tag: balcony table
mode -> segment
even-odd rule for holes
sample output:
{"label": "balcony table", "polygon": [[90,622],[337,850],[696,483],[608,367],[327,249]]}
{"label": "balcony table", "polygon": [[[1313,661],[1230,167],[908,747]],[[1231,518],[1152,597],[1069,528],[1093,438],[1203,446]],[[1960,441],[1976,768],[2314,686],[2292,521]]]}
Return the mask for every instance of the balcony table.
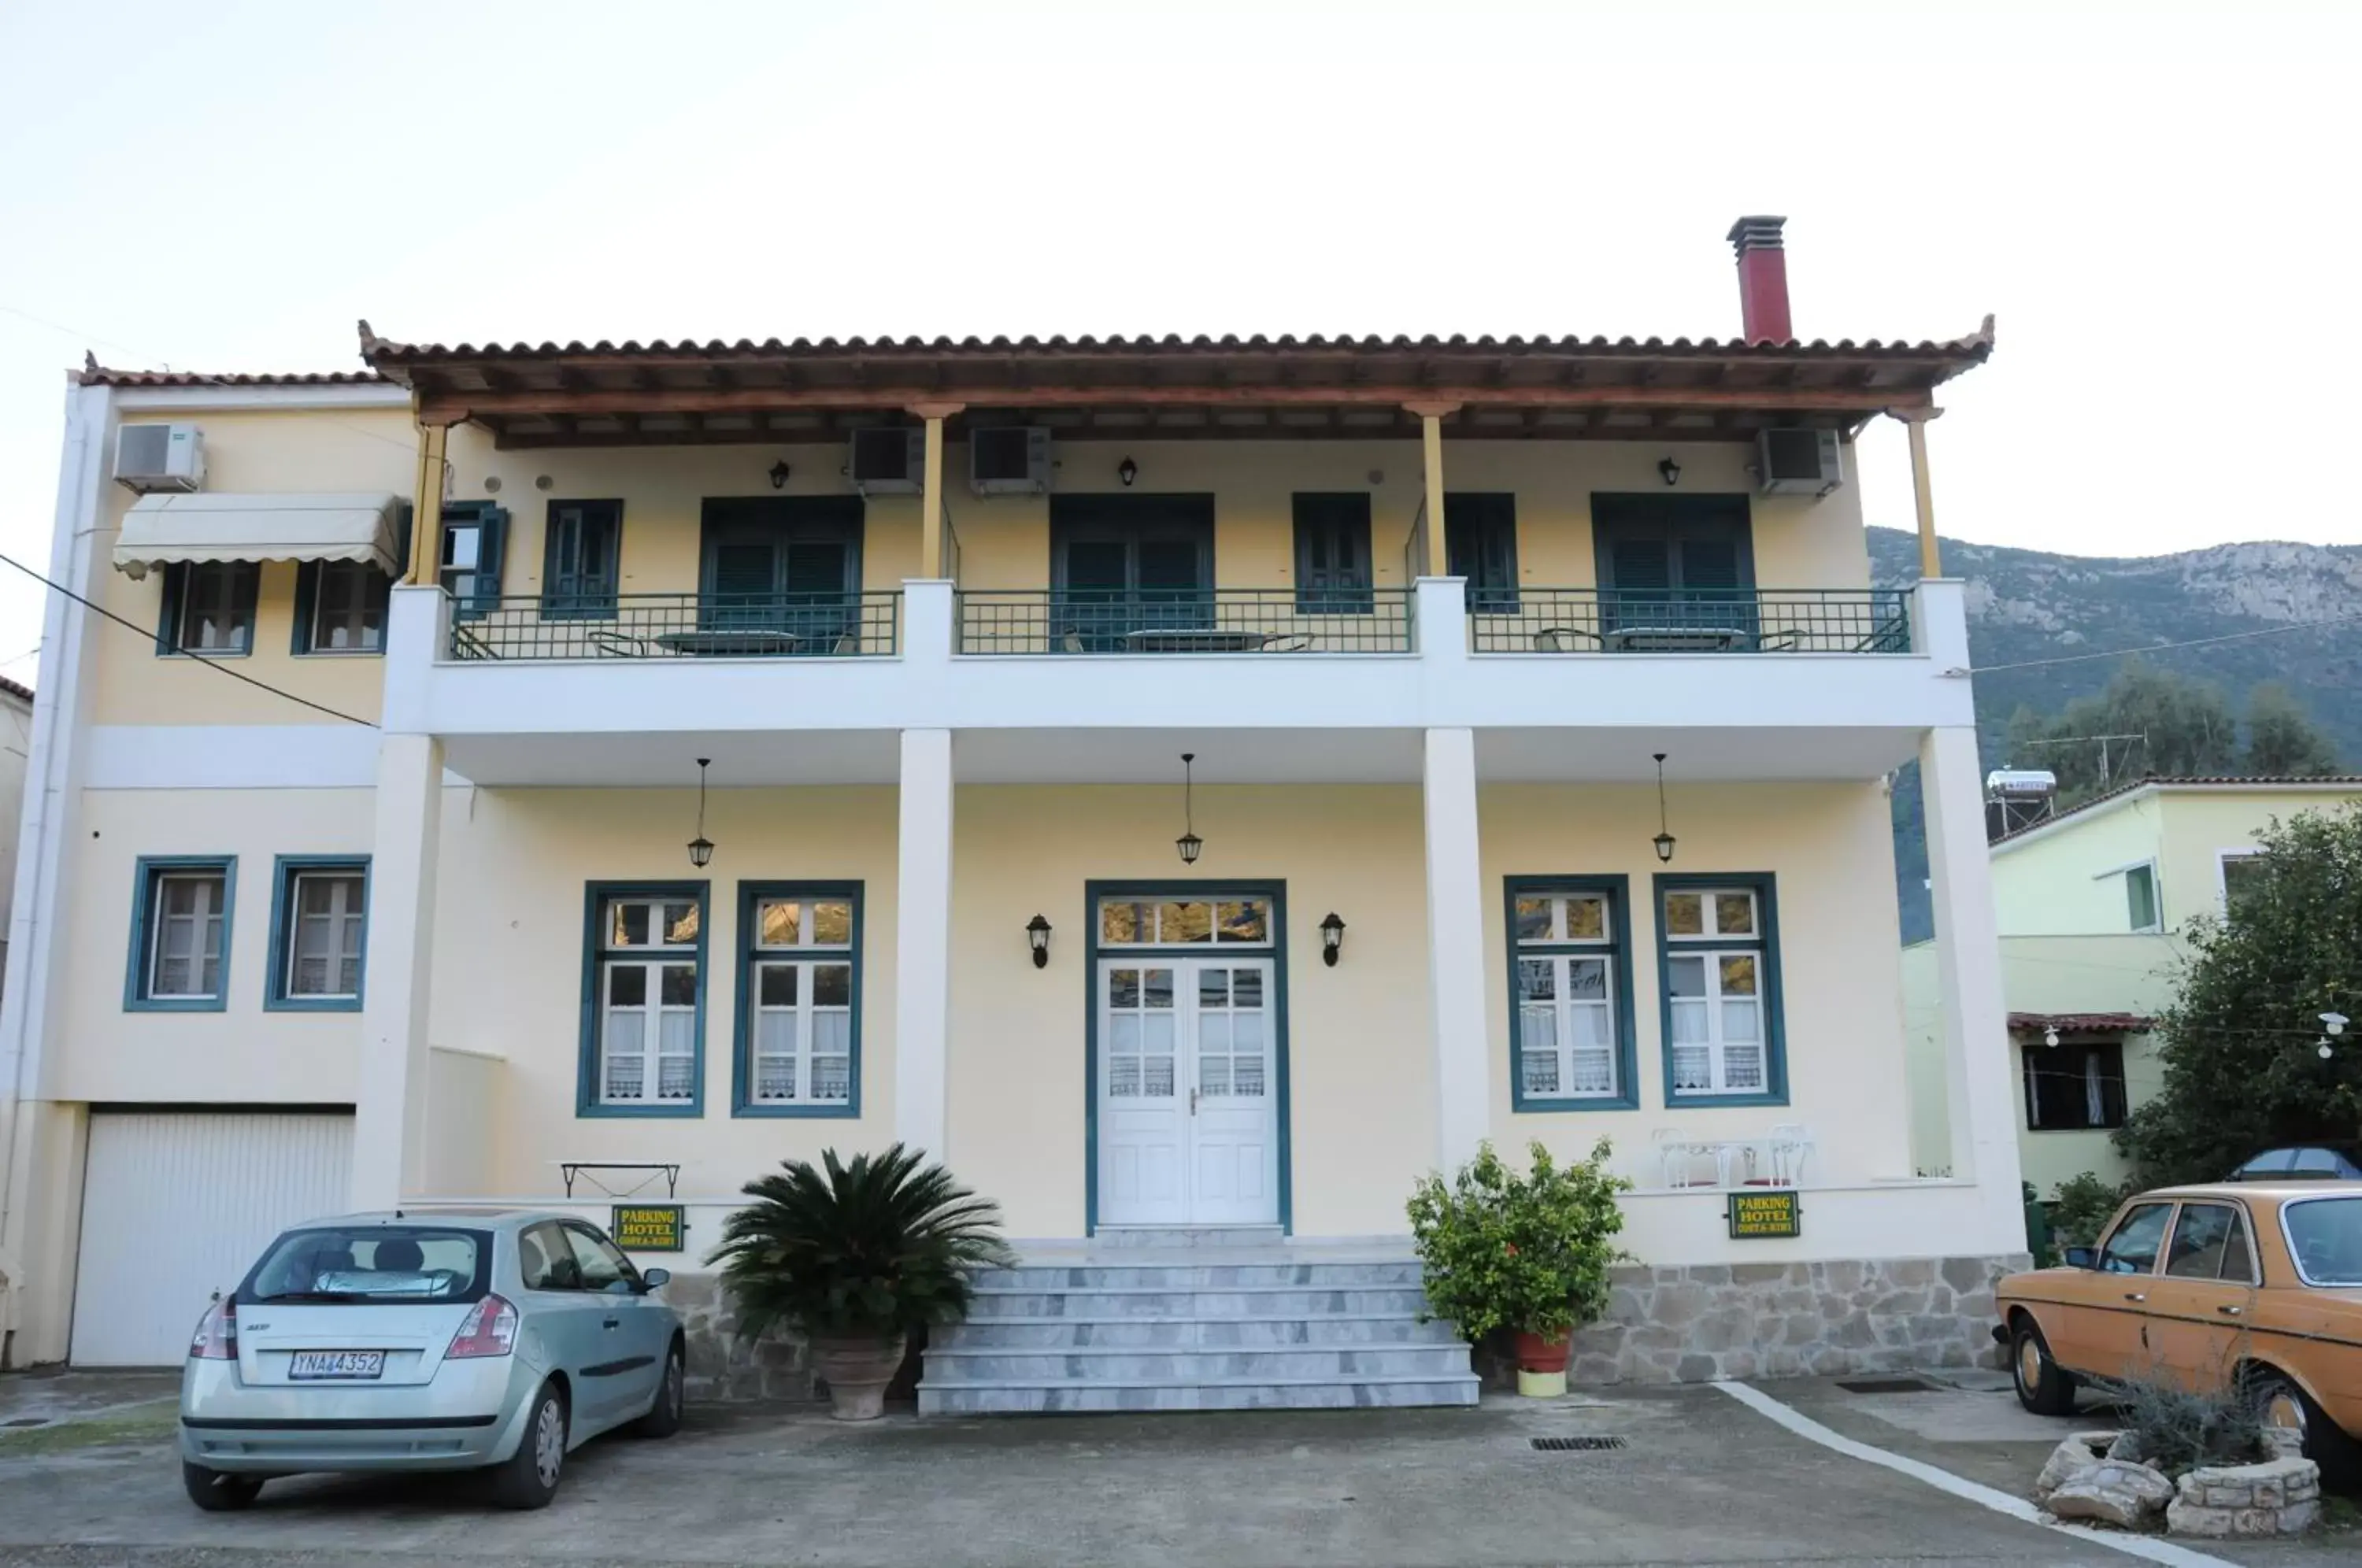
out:
{"label": "balcony table", "polygon": [[652,640],[659,646],[677,654],[751,657],[791,655],[803,646],[805,638],[795,633],[773,628],[744,627],[688,630],[659,635]]}
{"label": "balcony table", "polygon": [[1209,627],[1179,627],[1175,628],[1144,628],[1126,633],[1124,640],[1131,651],[1148,653],[1262,652],[1278,639],[1278,634],[1251,630]]}
{"label": "balcony table", "polygon": [[1749,634],[1738,627],[1670,626],[1638,625],[1615,628],[1605,632],[1601,640],[1611,650],[1633,652],[1727,652],[1745,646]]}

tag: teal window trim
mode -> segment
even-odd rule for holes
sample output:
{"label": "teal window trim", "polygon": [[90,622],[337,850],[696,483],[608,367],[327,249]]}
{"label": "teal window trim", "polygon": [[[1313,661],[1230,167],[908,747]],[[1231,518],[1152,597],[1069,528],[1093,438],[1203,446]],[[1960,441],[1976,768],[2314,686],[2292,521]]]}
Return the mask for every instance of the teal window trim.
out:
{"label": "teal window trim", "polygon": [[[1636,936],[1628,875],[1516,876],[1505,878],[1503,911],[1507,958],[1508,1066],[1513,1113],[1576,1113],[1639,1109],[1637,1029],[1632,977],[1632,950]],[[1613,1096],[1529,1095],[1524,1087],[1519,1031],[1518,960],[1528,957],[1596,956],[1608,955],[1615,994],[1617,1092]],[[1548,893],[1587,893],[1606,896],[1613,940],[1609,944],[1553,942],[1520,944],[1517,933],[1517,907],[1519,898]]]}
{"label": "teal window trim", "polygon": [[453,525],[478,529],[479,548],[472,591],[466,597],[454,596],[454,617],[462,620],[479,619],[498,608],[502,595],[509,515],[507,510],[491,502],[446,502],[440,510],[440,525],[435,541],[437,584],[457,572],[442,565]]}
{"label": "teal window trim", "polygon": [[[237,856],[231,855],[139,856],[136,862],[134,898],[124,1000],[126,1011],[185,1012],[225,1012],[230,978],[235,915]],[[217,872],[223,878],[221,984],[214,996],[207,998],[151,998],[148,993],[149,947],[160,878],[171,872]]]}
{"label": "teal window trim", "polygon": [[[578,1119],[633,1118],[694,1119],[702,1118],[705,1078],[705,1042],[710,978],[708,958],[711,929],[710,880],[679,881],[596,881],[586,883],[577,1108]],[[607,1104],[600,1097],[600,977],[609,957],[637,955],[639,950],[606,950],[601,945],[602,913],[608,900],[620,897],[693,900],[698,911],[698,936],[692,951],[697,976],[697,999],[693,1024],[692,1094],[688,1101]]]}
{"label": "teal window trim", "polygon": [[[550,500],[546,510],[543,571],[538,613],[543,620],[613,620],[619,613],[620,561],[624,505],[623,500]],[[604,527],[602,559],[593,567],[581,562],[581,531],[595,525]],[[565,558],[570,548],[577,558],[573,570],[567,568]]]}
{"label": "teal window trim", "polygon": [[[1275,1087],[1278,1147],[1277,1209],[1282,1235],[1292,1235],[1292,1101],[1289,1042],[1290,969],[1287,947],[1286,885],[1284,879],[1177,879],[1086,881],[1085,1031],[1086,1234],[1098,1231],[1098,974],[1101,958],[1109,955],[1195,957],[1223,952],[1270,955],[1275,979],[1273,1083]],[[1176,944],[1129,944],[1103,949],[1100,943],[1099,905],[1108,899],[1209,901],[1226,899],[1268,899],[1272,907],[1272,940],[1268,946],[1223,945],[1209,943]]]}
{"label": "teal window trim", "polygon": [[[195,562],[180,561],[164,564],[161,569],[161,603],[155,649],[159,657],[187,657],[193,654],[212,660],[248,657],[255,651],[259,621],[259,600],[261,563],[251,561]],[[182,644],[183,621],[192,574],[207,567],[232,573],[234,613],[244,620],[246,633],[243,647],[188,650]]]}
{"label": "teal window trim", "polygon": [[[268,968],[263,1010],[291,1012],[358,1012],[363,1010],[367,981],[366,959],[369,932],[371,858],[366,855],[281,855],[274,861]],[[291,994],[288,983],[294,888],[299,876],[305,873],[338,873],[359,876],[363,889],[359,937],[362,963],[354,997],[308,997]]]}
{"label": "teal window trim", "polygon": [[[331,658],[383,657],[390,616],[390,592],[393,581],[372,563],[310,560],[296,563],[291,636],[291,655]],[[368,591],[373,596],[378,613],[378,642],[374,647],[326,648],[316,646],[316,623],[322,577],[329,568],[356,566],[367,574]]]}
{"label": "teal window trim", "polygon": [[[1784,1107],[1790,1103],[1784,1043],[1783,1006],[1774,877],[1773,873],[1659,873],[1652,879],[1664,1100],[1667,1110],[1694,1107]],[[1675,1093],[1669,958],[1686,946],[1710,951],[1752,949],[1760,955],[1760,997],[1764,1010],[1766,1091],[1742,1094],[1683,1094]],[[1663,904],[1668,891],[1715,889],[1750,890],[1756,895],[1759,928],[1758,937],[1668,941]]]}
{"label": "teal window trim", "polygon": [[[738,886],[738,944],[733,1039],[732,1113],[733,1118],[852,1120],[861,1116],[865,915],[864,883],[857,881],[742,881]],[[755,965],[766,957],[786,957],[790,950],[758,946],[756,911],[761,901],[784,899],[850,902],[851,908],[851,1006],[847,1101],[842,1104],[785,1104],[758,1102],[753,1099],[753,1021],[755,1008]],[[826,960],[839,951],[833,948],[804,950],[811,958]]]}

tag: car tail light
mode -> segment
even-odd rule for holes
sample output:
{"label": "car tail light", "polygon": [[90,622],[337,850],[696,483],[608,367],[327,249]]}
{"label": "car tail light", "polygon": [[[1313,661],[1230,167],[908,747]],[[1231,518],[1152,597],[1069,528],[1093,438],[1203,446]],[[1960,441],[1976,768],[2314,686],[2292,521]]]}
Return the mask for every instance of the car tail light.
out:
{"label": "car tail light", "polygon": [[497,1295],[487,1295],[469,1311],[446,1353],[446,1359],[504,1356],[512,1353],[519,1320],[515,1306]]}
{"label": "car tail light", "polygon": [[189,1350],[190,1357],[195,1359],[235,1361],[237,1356],[237,1323],[234,1301],[226,1297],[217,1299],[209,1307],[195,1329]]}

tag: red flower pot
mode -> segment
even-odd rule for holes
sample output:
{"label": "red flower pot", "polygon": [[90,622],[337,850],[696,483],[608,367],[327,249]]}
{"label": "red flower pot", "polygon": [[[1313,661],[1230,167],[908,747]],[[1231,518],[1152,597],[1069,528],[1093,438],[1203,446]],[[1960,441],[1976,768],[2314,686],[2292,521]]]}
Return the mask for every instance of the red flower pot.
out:
{"label": "red flower pot", "polygon": [[1563,1332],[1551,1339],[1520,1330],[1514,1334],[1514,1352],[1519,1369],[1525,1372],[1545,1374],[1563,1374],[1569,1360],[1571,1334]]}

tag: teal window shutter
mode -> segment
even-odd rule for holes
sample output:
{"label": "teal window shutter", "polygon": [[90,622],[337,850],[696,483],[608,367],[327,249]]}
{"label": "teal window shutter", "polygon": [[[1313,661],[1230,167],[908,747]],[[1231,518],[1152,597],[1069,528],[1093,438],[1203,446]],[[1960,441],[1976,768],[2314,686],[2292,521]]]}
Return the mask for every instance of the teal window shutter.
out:
{"label": "teal window shutter", "polygon": [[314,628],[318,595],[321,563],[316,561],[298,562],[293,604],[293,623],[290,651],[297,656],[313,652]]}
{"label": "teal window shutter", "polygon": [[613,617],[618,610],[621,502],[613,501],[581,502],[551,502],[546,528],[542,613],[553,617]]}
{"label": "teal window shutter", "polygon": [[179,650],[181,619],[186,591],[188,569],[186,563],[174,562],[164,565],[161,573],[161,604],[156,637],[156,652],[160,655],[171,655]]}
{"label": "teal window shutter", "polygon": [[502,596],[507,527],[509,513],[502,508],[487,504],[479,514],[480,538],[476,606],[480,613],[496,609]]}

